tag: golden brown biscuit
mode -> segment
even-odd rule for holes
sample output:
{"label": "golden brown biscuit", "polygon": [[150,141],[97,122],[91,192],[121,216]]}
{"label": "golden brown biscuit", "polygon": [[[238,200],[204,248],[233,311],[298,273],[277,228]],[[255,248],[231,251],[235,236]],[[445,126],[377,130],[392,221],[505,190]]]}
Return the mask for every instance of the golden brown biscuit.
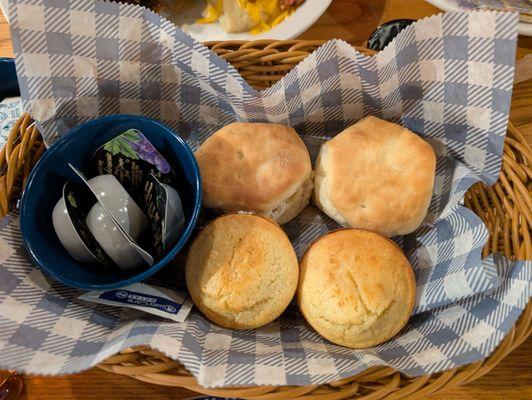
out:
{"label": "golden brown biscuit", "polygon": [[421,138],[404,127],[373,117],[366,117],[354,125],[346,129],[321,147],[316,166],[315,191],[314,197],[319,208],[341,225],[376,231],[388,237],[410,233],[419,227],[426,215],[431,198],[434,184],[436,158],[432,147]]}
{"label": "golden brown biscuit", "polygon": [[296,291],[299,271],[296,254],[288,238],[276,223],[261,216],[246,214],[229,214],[216,219],[206,226],[192,244],[186,263],[186,283],[193,301],[208,319],[224,327],[236,329],[249,329],[259,327],[276,319],[290,303]]}
{"label": "golden brown biscuit", "polygon": [[305,318],[316,331],[331,342],[351,348],[367,348],[383,342],[395,336],[408,321],[415,302],[415,278],[410,264],[398,246],[390,240],[373,232],[354,229],[343,229],[328,234],[311,245],[301,261],[298,294],[298,303]]}
{"label": "golden brown biscuit", "polygon": [[293,128],[284,125],[256,123],[233,123],[217,131],[202,144],[195,154],[201,172],[203,189],[203,202],[205,207],[217,209],[225,212],[238,211],[249,211],[269,217],[282,224],[287,222],[299,214],[307,205],[312,192],[312,173],[310,157],[304,144]]}

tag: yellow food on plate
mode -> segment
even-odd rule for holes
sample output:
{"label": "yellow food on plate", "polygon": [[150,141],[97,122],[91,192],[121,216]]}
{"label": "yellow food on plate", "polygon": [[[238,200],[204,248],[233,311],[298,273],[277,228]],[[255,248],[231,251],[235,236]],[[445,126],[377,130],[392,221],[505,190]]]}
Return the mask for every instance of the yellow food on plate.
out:
{"label": "yellow food on plate", "polygon": [[266,324],[279,317],[291,301],[296,291],[299,271],[297,256],[287,236],[276,223],[263,217],[249,214],[229,214],[218,218],[207,225],[193,242],[186,263],[186,283],[193,302],[208,319],[223,327],[235,329],[252,329]]}
{"label": "yellow food on plate", "polygon": [[405,326],[412,312],[415,300],[415,279],[411,266],[399,247],[392,241],[373,232],[354,229],[342,229],[325,235],[311,245],[301,261],[298,291],[298,302],[303,315],[308,322],[319,334],[333,343],[352,348],[367,348],[381,343],[393,337]]}
{"label": "yellow food on plate", "polygon": [[256,34],[269,30],[281,22],[291,14],[304,0],[209,0],[204,13],[204,17],[197,21],[200,23],[210,23],[219,21],[225,31],[230,33],[250,31]]}

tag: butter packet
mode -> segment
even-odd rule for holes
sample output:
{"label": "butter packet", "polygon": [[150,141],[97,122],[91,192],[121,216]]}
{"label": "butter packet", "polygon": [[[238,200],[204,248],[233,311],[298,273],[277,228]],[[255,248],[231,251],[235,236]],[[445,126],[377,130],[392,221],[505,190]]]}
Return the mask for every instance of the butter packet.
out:
{"label": "butter packet", "polygon": [[178,322],[184,322],[192,309],[193,304],[187,293],[154,285],[148,285],[144,283],[137,283],[122,288],[103,291],[90,291],[78,297],[81,300],[118,307],[127,307],[143,311],[143,312],[172,320]]}

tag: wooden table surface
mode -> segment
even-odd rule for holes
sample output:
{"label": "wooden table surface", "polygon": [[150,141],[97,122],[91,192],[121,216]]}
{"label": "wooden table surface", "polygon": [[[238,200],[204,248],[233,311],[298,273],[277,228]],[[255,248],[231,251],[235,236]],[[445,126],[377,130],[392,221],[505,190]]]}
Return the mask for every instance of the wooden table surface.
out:
{"label": "wooden table surface", "polygon": [[[98,369],[93,369],[84,373],[62,377],[46,378],[29,376],[25,377],[26,389],[21,399],[56,400],[119,400],[123,399],[132,400],[142,399],[155,400],[180,399],[193,396],[191,392],[178,388],[167,388],[140,382],[127,377],[107,373]],[[421,0],[410,1],[396,0],[334,0],[328,11],[319,19],[317,23],[301,36],[302,39],[321,39],[340,38],[357,45],[363,45],[376,26],[391,19],[406,18],[419,19],[439,12],[439,10]],[[432,396],[431,399],[448,400],[494,400],[498,399],[527,400],[532,399],[532,338],[528,340],[488,374],[468,386],[453,389],[439,395]],[[511,118],[529,139],[532,143],[532,80],[515,86]],[[13,56],[8,26],[0,13],[0,57]],[[532,38],[519,37],[517,55],[518,59],[532,53]]]}

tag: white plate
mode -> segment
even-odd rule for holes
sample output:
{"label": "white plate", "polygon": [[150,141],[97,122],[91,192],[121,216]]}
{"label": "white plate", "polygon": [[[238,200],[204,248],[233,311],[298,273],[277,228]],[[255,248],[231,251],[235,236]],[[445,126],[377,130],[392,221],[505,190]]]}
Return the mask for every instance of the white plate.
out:
{"label": "white plate", "polygon": [[[429,3],[438,8],[442,10],[447,11],[463,10],[464,8],[459,5],[460,2],[456,0],[425,0]],[[532,23],[520,22],[518,24],[518,34],[526,36],[532,36]]]}
{"label": "white plate", "polygon": [[[269,31],[256,35],[249,33],[227,33],[223,31],[219,23],[205,24],[205,25],[194,23],[200,12],[197,8],[190,10],[183,16],[172,20],[183,30],[188,33],[198,41],[203,42],[218,40],[246,40],[269,39],[285,40],[295,38],[308,29],[326,10],[333,0],[306,0],[291,16]],[[8,0],[0,0],[0,7],[8,20],[7,9]],[[198,7],[203,7],[204,2],[199,2]]]}

